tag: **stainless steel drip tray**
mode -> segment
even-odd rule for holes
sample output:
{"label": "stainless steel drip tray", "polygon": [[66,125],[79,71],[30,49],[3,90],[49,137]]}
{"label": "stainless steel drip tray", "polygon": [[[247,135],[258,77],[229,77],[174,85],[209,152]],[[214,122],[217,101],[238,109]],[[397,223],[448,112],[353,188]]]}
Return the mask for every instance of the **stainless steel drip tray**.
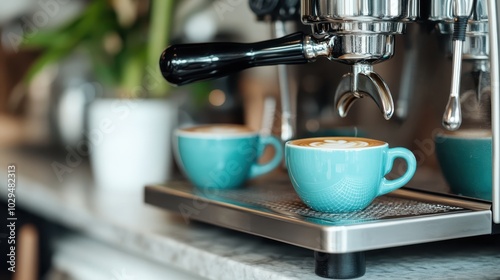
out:
{"label": "stainless steel drip tray", "polygon": [[193,219],[236,230],[327,253],[345,253],[464,237],[486,234],[491,234],[492,226],[490,204],[447,197],[410,190],[402,189],[378,198],[365,210],[343,214],[332,214],[313,211],[300,201],[290,184],[285,182],[258,182],[238,190],[219,190],[215,189],[199,190],[192,187],[187,181],[176,181],[161,185],[146,186],[145,199],[146,203],[179,213],[185,218]]}

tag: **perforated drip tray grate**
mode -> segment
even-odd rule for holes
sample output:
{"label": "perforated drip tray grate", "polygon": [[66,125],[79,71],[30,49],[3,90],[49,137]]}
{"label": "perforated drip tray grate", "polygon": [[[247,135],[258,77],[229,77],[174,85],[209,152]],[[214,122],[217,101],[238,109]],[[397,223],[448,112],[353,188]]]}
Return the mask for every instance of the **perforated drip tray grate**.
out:
{"label": "perforated drip tray grate", "polygon": [[[235,204],[246,204],[250,207],[274,212],[293,217],[300,216],[306,218],[314,218],[336,225],[352,224],[391,218],[417,216],[443,213],[466,210],[461,207],[452,206],[407,199],[395,196],[383,196],[375,199],[373,203],[364,210],[350,213],[336,214],[318,212],[313,210],[304,204],[296,194],[291,187],[284,185],[275,185],[271,189],[264,185],[254,185],[249,188],[239,190],[219,191],[215,194],[207,195],[200,191],[194,191],[201,197],[210,198],[219,201],[223,201]],[[190,191],[190,186],[173,184],[171,187],[186,191]]]}
{"label": "perforated drip tray grate", "polygon": [[426,242],[491,233],[491,212],[488,204],[464,201],[459,199],[427,194],[410,190],[400,190],[378,198],[364,210],[350,213],[336,214],[317,212],[304,205],[288,182],[259,182],[242,189],[232,190],[198,190],[185,181],[175,181],[165,185],[150,186],[146,187],[145,199],[147,203],[173,211],[197,220],[285,242],[323,252],[334,253],[356,252],[371,249]]}

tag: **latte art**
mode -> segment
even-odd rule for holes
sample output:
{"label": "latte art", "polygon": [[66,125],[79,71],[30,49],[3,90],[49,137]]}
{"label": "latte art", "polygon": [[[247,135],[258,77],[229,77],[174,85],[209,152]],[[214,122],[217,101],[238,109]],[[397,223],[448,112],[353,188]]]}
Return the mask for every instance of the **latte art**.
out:
{"label": "latte art", "polygon": [[385,142],[377,140],[365,138],[351,137],[321,137],[317,138],[311,138],[294,140],[288,143],[291,145],[313,148],[326,149],[338,150],[345,149],[352,149],[372,147],[385,145]]}
{"label": "latte art", "polygon": [[364,141],[358,140],[360,141],[334,140],[330,140],[328,139],[326,140],[314,142],[309,143],[309,146],[312,147],[326,148],[337,149],[356,148],[365,147],[369,146],[369,143]]}

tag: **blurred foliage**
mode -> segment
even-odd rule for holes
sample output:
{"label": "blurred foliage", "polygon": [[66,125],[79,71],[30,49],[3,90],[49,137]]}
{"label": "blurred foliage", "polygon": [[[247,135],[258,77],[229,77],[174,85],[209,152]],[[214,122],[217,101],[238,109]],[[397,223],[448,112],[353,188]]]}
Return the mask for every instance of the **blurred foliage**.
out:
{"label": "blurred foliage", "polygon": [[[139,1],[131,0],[91,0],[79,15],[66,24],[55,29],[39,31],[23,41],[22,47],[40,49],[42,53],[32,66],[25,77],[25,82],[29,82],[46,66],[62,59],[79,49],[86,52],[92,62],[95,77],[106,87],[114,88],[121,97],[163,97],[169,94],[168,84],[161,77],[158,65],[158,60],[161,53],[168,44],[174,9],[176,0],[143,0]],[[160,81],[153,86],[145,86],[153,80]],[[137,88],[147,88],[147,93]]]}

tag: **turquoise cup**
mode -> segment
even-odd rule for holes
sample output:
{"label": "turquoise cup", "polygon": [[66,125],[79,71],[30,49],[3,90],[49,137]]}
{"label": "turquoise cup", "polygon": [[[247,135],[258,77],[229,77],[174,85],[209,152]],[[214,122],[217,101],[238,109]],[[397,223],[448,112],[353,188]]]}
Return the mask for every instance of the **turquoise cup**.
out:
{"label": "turquoise cup", "polygon": [[[387,143],[382,141],[364,138],[348,137],[320,137],[288,141],[285,146],[285,158],[290,179],[295,190],[303,202],[311,208],[319,212],[338,213],[351,212],[364,209],[377,197],[393,191],[403,186],[410,181],[416,170],[416,159],[412,152],[404,148],[389,148]],[[403,175],[396,179],[391,180],[384,178],[392,169],[395,158],[403,158],[407,164],[407,170]]]}
{"label": "turquoise cup", "polygon": [[[177,129],[174,134],[174,148],[176,161],[185,175],[197,188],[209,188],[230,189],[242,187],[247,180],[263,175],[272,171],[281,163],[283,152],[281,141],[272,136],[261,136],[256,132],[242,125],[223,124],[205,125],[188,128]],[[266,146],[274,147],[274,157],[266,163],[261,164],[257,162],[262,155]]]}
{"label": "turquoise cup", "polygon": [[435,139],[436,147],[436,153],[438,161],[444,176],[452,192],[456,194],[487,200],[492,200],[492,140],[491,131],[485,130],[461,130],[459,131],[436,135]]}

